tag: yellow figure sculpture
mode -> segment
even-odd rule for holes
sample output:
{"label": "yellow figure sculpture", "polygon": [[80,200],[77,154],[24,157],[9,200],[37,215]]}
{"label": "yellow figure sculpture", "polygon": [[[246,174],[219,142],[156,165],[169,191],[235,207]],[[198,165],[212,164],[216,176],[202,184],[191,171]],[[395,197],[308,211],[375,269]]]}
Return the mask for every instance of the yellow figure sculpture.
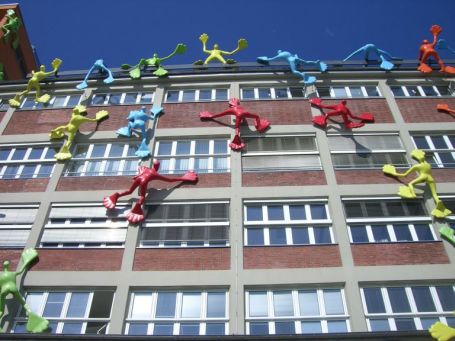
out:
{"label": "yellow figure sculpture", "polygon": [[206,47],[206,44],[210,36],[204,33],[199,38],[203,45],[203,52],[209,54],[209,56],[203,63],[201,59],[193,64],[200,65],[207,64],[215,59],[224,64],[233,64],[237,63],[231,59],[224,60],[223,55],[232,55],[241,50],[245,49],[248,45],[247,40],[242,38],[238,40],[238,45],[236,49],[230,52],[220,50],[219,45],[214,43],[213,49],[209,51]]}
{"label": "yellow figure sculpture", "polygon": [[68,139],[59,152],[55,156],[56,159],[60,161],[71,159],[72,155],[69,150],[74,140],[76,134],[81,124],[87,122],[98,122],[107,117],[108,117],[108,112],[104,110],[100,111],[96,113],[96,118],[93,119],[85,117],[87,113],[86,107],[82,105],[78,105],[73,109],[71,118],[68,124],[58,127],[52,130],[48,136],[52,139],[59,139],[64,137],[66,131],[68,134]]}
{"label": "yellow figure sculpture", "polygon": [[24,96],[28,95],[29,91],[35,90],[35,102],[44,103],[49,102],[50,98],[49,94],[40,95],[41,91],[40,86],[40,81],[51,75],[56,73],[59,69],[62,63],[62,59],[55,58],[51,63],[53,70],[49,72],[45,72],[45,66],[43,65],[40,66],[40,71],[32,71],[32,76],[28,82],[27,88],[23,92],[16,94],[14,98],[9,100],[10,107],[17,108],[19,107]]}
{"label": "yellow figure sculpture", "polygon": [[429,331],[432,337],[438,341],[448,341],[453,338],[455,337],[455,329],[450,327],[443,323],[439,321],[435,323],[429,328]]}
{"label": "yellow figure sculpture", "polygon": [[418,173],[418,177],[410,182],[409,182],[407,186],[400,186],[399,189],[398,195],[403,198],[410,199],[416,198],[414,187],[415,184],[426,182],[430,189],[431,193],[437,207],[432,211],[432,215],[438,218],[443,218],[452,213],[449,209],[446,208],[437,194],[435,181],[431,173],[431,166],[425,159],[425,152],[421,150],[415,150],[411,153],[411,157],[418,161],[419,163],[413,166],[404,173],[397,173],[395,167],[389,164],[383,166],[383,173],[396,177],[405,177],[411,173],[416,172]]}

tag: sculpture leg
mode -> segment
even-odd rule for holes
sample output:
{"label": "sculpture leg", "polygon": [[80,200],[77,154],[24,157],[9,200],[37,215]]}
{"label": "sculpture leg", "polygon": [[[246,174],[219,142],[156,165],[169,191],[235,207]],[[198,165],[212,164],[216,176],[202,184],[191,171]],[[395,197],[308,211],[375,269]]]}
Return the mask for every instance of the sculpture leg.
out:
{"label": "sculpture leg", "polygon": [[120,193],[118,192],[115,193],[110,196],[106,197],[103,199],[103,203],[104,207],[108,209],[112,209],[115,208],[117,201],[119,198],[130,194],[137,188],[139,184],[138,180],[135,180],[130,188],[130,189]]}
{"label": "sculpture leg", "polygon": [[55,154],[55,159],[61,161],[67,160],[72,158],[72,155],[69,149],[74,139],[74,133],[70,133],[68,137],[68,139],[66,143],[65,143],[57,154]]}
{"label": "sculpture leg", "polygon": [[431,211],[432,215],[438,218],[443,218],[452,213],[451,210],[447,209],[442,201],[437,194],[436,188],[436,184],[433,182],[428,182],[428,185],[430,189],[434,202],[435,200],[436,208]]}
{"label": "sculpture leg", "polygon": [[145,196],[147,191],[147,184],[142,184],[139,189],[139,193],[140,197],[131,210],[127,215],[127,220],[132,223],[138,223],[144,220],[144,213],[142,209],[142,205],[145,200]]}
{"label": "sculpture leg", "polygon": [[249,113],[247,113],[246,112],[245,117],[249,118],[253,118],[255,121],[255,127],[258,132],[262,133],[269,128],[270,124],[270,122],[269,121],[265,119],[261,119],[258,115]]}
{"label": "sculpture leg", "polygon": [[4,294],[0,295],[0,320],[3,316],[3,315],[5,308],[5,302],[6,304],[5,297],[7,295],[2,295]]}
{"label": "sculpture leg", "polygon": [[141,158],[142,158],[146,157],[150,155],[150,151],[146,143],[146,138],[143,138],[140,145],[139,145],[137,150],[135,153],[135,155]]}
{"label": "sculpture leg", "polygon": [[344,124],[347,129],[359,128],[365,125],[363,122],[354,122],[350,121],[347,114],[343,113],[341,114],[343,119]]}
{"label": "sculpture leg", "polygon": [[427,66],[426,62],[430,55],[428,53],[424,53],[421,59],[420,66],[419,64],[418,68],[416,69],[425,74],[431,73],[432,72],[432,68],[428,65]]}
{"label": "sculpture leg", "polygon": [[[237,151],[241,150],[245,147],[245,143],[242,140],[240,136],[240,130],[238,126],[240,125],[240,124],[241,123],[236,121],[235,135],[233,139],[229,145],[232,150]],[[238,125],[237,124],[238,122]]]}

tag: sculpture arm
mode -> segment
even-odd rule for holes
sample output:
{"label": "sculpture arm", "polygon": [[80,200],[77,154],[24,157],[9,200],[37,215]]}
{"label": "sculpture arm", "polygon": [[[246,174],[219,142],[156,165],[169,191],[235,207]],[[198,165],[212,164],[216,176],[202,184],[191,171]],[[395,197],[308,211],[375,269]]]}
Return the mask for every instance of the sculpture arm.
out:
{"label": "sculpture arm", "polygon": [[353,52],[344,59],[342,60],[345,61],[346,61],[352,57],[364,51],[365,50],[364,48],[366,47],[362,47],[357,50]]}
{"label": "sculpture arm", "polygon": [[185,175],[181,177],[168,177],[158,174],[156,174],[155,177],[156,180],[159,180],[167,182],[175,182],[184,181],[188,181],[189,179],[185,177]]}
{"label": "sculpture arm", "polygon": [[177,54],[181,54],[185,52],[186,50],[186,46],[183,44],[178,44],[174,50],[171,54],[165,57],[161,58],[160,59],[161,62],[170,58]]}
{"label": "sculpture arm", "polygon": [[419,165],[414,165],[403,173],[398,173],[397,171],[394,175],[397,177],[405,177],[409,175],[411,173],[415,171],[418,171]]}

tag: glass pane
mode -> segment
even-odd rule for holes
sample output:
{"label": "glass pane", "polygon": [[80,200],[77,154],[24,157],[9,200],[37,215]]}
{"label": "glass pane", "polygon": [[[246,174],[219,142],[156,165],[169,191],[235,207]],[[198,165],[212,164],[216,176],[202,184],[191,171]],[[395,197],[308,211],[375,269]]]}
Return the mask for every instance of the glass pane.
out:
{"label": "glass pane", "polygon": [[106,145],[98,144],[96,145],[94,145],[91,153],[90,157],[94,158],[95,157],[104,157],[105,151],[107,146]]}
{"label": "glass pane", "polygon": [[[290,90],[292,98],[303,98],[305,95],[302,88],[298,87],[300,88],[291,87]],[[321,93],[320,96],[322,96]]]}
{"label": "glass pane", "polygon": [[64,293],[58,292],[54,292],[56,293],[49,293],[43,314],[44,317],[60,317],[62,309],[66,294]]}
{"label": "glass pane", "polygon": [[33,147],[28,157],[29,160],[35,160],[40,159],[44,151],[44,147]]}
{"label": "glass pane", "polygon": [[370,319],[370,325],[371,331],[375,332],[376,331],[389,331],[390,329],[389,324],[387,319]]}
{"label": "glass pane", "polygon": [[97,94],[93,96],[90,104],[93,105],[100,105],[104,104],[105,100],[107,95],[105,94]]}
{"label": "glass pane", "polygon": [[405,288],[399,287],[388,287],[387,290],[391,304],[392,310],[395,313],[400,313],[409,312],[411,311],[408,299],[406,295]]}
{"label": "glass pane", "polygon": [[254,89],[241,89],[242,91],[242,99],[254,99]]}
{"label": "glass pane", "polygon": [[258,245],[264,245],[264,233],[262,228],[248,228],[247,231],[247,245],[251,246]]}
{"label": "glass pane", "polygon": [[28,148],[16,148],[11,158],[11,160],[23,160]]}
{"label": "glass pane", "polygon": [[270,99],[271,97],[271,93],[270,88],[260,88],[258,89],[259,95],[259,99]]}
{"label": "glass pane", "polygon": [[52,104],[53,107],[61,107],[65,105],[66,100],[67,96],[56,96]]}
{"label": "glass pane", "polygon": [[86,169],[87,175],[93,176],[94,175],[98,175],[98,174],[100,171],[102,163],[102,161],[89,161],[87,165],[87,171]]}
{"label": "glass pane", "polygon": [[436,149],[447,149],[448,147],[446,141],[445,141],[443,136],[430,136],[433,143]]}
{"label": "glass pane", "polygon": [[124,147],[124,145],[116,144],[112,144],[109,153],[108,157],[121,157],[123,153]]}
{"label": "glass pane", "polygon": [[[143,93],[141,94],[140,103],[143,104],[148,104],[152,102],[153,97],[153,93]],[[178,98],[178,95],[177,96]]]}
{"label": "glass pane", "polygon": [[201,89],[199,92],[199,99],[200,101],[204,101],[211,100],[211,96],[212,90],[210,89]]}
{"label": "glass pane", "polygon": [[430,149],[429,145],[425,136],[413,136],[414,143],[418,149]]}
{"label": "glass pane", "polygon": [[89,293],[72,293],[68,309],[66,316],[69,317],[78,317],[80,318],[85,317],[85,313],[89,296]]}
{"label": "glass pane", "polygon": [[278,98],[288,98],[287,89],[288,88],[275,88],[275,97]]}
{"label": "glass pane", "polygon": [[421,86],[422,89],[426,96],[438,96],[438,94],[435,90],[433,86]]}
{"label": "glass pane", "polygon": [[11,151],[10,149],[3,149],[1,150],[0,151],[0,160],[4,161],[5,159],[6,161]]}
{"label": "glass pane", "polygon": [[327,227],[315,227],[313,229],[315,241],[316,244],[329,244],[333,241],[331,241],[330,229]]}
{"label": "glass pane", "polygon": [[365,88],[368,96],[371,97],[378,97],[379,95],[379,94],[378,90],[376,86],[366,86]]}
{"label": "glass pane", "polygon": [[422,329],[424,330],[428,329],[435,323],[439,321],[439,319],[437,318],[421,318],[420,320],[422,325]]}
{"label": "glass pane", "polygon": [[146,335],[147,333],[148,324],[146,323],[130,323],[129,326],[128,331],[128,335]]}
{"label": "glass pane", "polygon": [[227,100],[228,96],[228,89],[216,89],[216,100]]}
{"label": "glass pane", "polygon": [[448,325],[453,328],[455,327],[455,317],[446,317],[447,322],[447,326]]}
{"label": "glass pane", "polygon": [[158,154],[156,155],[171,155],[172,147],[172,142],[169,142],[161,141],[160,140],[158,150]]}
{"label": "glass pane", "polygon": [[419,91],[418,90],[417,86],[406,86],[407,91],[408,89],[409,96],[413,96],[411,97],[417,96],[421,96]]}
{"label": "glass pane", "polygon": [[295,323],[291,321],[286,321],[284,322],[275,322],[275,334],[279,335],[280,334],[287,334],[287,335],[291,334],[295,334]]}
{"label": "glass pane", "polygon": [[35,172],[37,165],[24,165],[21,172],[20,177],[21,178],[32,178]]}
{"label": "glass pane", "polygon": [[292,228],[292,232],[293,244],[309,244],[309,239],[308,228],[304,227],[294,227],[296,228]]}
{"label": "glass pane", "polygon": [[172,292],[160,292],[159,294],[158,292],[158,297],[156,311],[156,317],[174,317],[175,315],[176,299],[176,293]]}
{"label": "glass pane", "polygon": [[132,319],[147,319],[151,317],[152,311],[152,295],[148,293],[135,293],[134,296],[132,307],[131,316]]}
{"label": "glass pane", "polygon": [[225,335],[225,324],[223,323],[207,323],[206,326],[206,331],[205,335]]}
{"label": "glass pane", "polygon": [[252,317],[263,317],[268,315],[267,308],[267,296],[266,292],[250,292],[249,295],[249,316]]}
{"label": "glass pane", "polygon": [[268,215],[268,219],[271,220],[284,220],[284,216],[283,207],[282,205],[276,206],[267,206]]}
{"label": "glass pane", "polygon": [[313,322],[309,321],[307,322],[302,322],[301,326],[302,328],[302,333],[305,334],[322,333],[322,330],[320,322],[315,321]]}
{"label": "glass pane", "polygon": [[327,216],[325,206],[324,204],[311,204],[310,207],[311,212],[311,216],[313,220],[320,219],[327,219]]}
{"label": "glass pane", "polygon": [[372,225],[371,227],[373,234],[375,242],[388,242],[391,240],[390,239],[386,225]]}
{"label": "glass pane", "polygon": [[132,104],[136,103],[137,93],[126,93],[124,99],[123,104]]}
{"label": "glass pane", "polygon": [[197,140],[195,144],[195,154],[209,154],[209,140]]}
{"label": "glass pane", "polygon": [[182,101],[194,101],[195,99],[195,90],[184,90],[183,93],[183,97]]}
{"label": "glass pane", "polygon": [[226,154],[228,153],[227,144],[226,140],[215,140],[214,143],[214,153],[217,154]]}
{"label": "glass pane", "polygon": [[209,169],[209,158],[195,158],[194,161],[194,170],[198,173],[207,173]]}
{"label": "glass pane", "polygon": [[93,298],[89,315],[89,318],[109,318],[111,313],[111,309],[114,293],[113,291],[95,291],[93,294]]}
{"label": "glass pane", "polygon": [[434,239],[430,226],[427,224],[414,224],[415,229],[419,240],[421,241],[428,240],[434,240]]}
{"label": "glass pane", "polygon": [[109,98],[109,104],[116,105],[120,104],[121,99],[122,95],[123,94],[111,94]]}
{"label": "glass pane", "polygon": [[350,229],[353,243],[360,243],[369,242],[366,227],[363,225],[360,226],[351,226]]}
{"label": "glass pane", "polygon": [[338,98],[347,97],[347,95],[346,91],[344,87],[332,87],[332,92],[333,90],[334,97]]}
{"label": "glass pane", "polygon": [[182,315],[181,315],[183,318],[188,317],[200,317],[201,311],[201,293],[185,293],[183,294],[182,305]]}
{"label": "glass pane", "polygon": [[[89,146],[90,145],[77,145],[75,152],[73,156],[73,158],[85,158],[87,154]],[[46,158],[48,158],[48,155],[46,155]]]}
{"label": "glass pane", "polygon": [[385,313],[385,307],[383,299],[382,300],[381,288],[363,288],[364,295],[366,303],[368,313],[370,314],[377,313]]}
{"label": "glass pane", "polygon": [[166,101],[169,102],[178,102],[179,92],[180,91],[177,90],[173,91],[168,91],[167,94]]}
{"label": "glass pane", "polygon": [[401,331],[416,330],[416,327],[413,319],[411,318],[396,318],[395,321],[397,331]]}
{"label": "glass pane", "polygon": [[265,335],[269,333],[268,327],[268,323],[266,322],[250,322],[249,327],[249,334],[252,335]]}
{"label": "glass pane", "polygon": [[351,97],[355,98],[364,97],[361,87],[354,87],[350,86],[349,88],[351,93]]}
{"label": "glass pane", "polygon": [[290,291],[281,291],[279,292],[274,292],[273,294],[273,298],[274,312],[275,316],[294,316],[293,309],[292,295]]}
{"label": "glass pane", "polygon": [[219,293],[208,293],[207,296],[207,317],[225,317],[226,313],[225,312],[225,304],[226,302],[225,293],[221,292]]}
{"label": "glass pane", "polygon": [[182,323],[180,326],[180,330],[179,335],[199,335],[199,324],[189,323]]}
{"label": "glass pane", "polygon": [[173,324],[169,323],[155,323],[154,328],[153,335],[173,335]]}
{"label": "glass pane", "polygon": [[436,311],[436,310],[430,291],[429,287],[425,286],[416,286],[418,287],[414,287],[410,288],[412,289],[413,296],[415,300],[417,309],[420,312],[431,312]]}
{"label": "glass pane", "polygon": [[215,157],[213,160],[213,168],[214,172],[224,172],[229,171],[229,158],[225,157]]}
{"label": "glass pane", "polygon": [[80,103],[79,102],[81,97],[80,95],[71,95],[66,105],[68,107],[73,107]]}
{"label": "glass pane", "polygon": [[397,241],[412,241],[412,237],[408,226],[407,224],[394,224],[393,227]]}
{"label": "glass pane", "polygon": [[190,154],[191,142],[189,141],[179,141],[177,142],[176,155],[185,155]]}
{"label": "glass pane", "polygon": [[454,290],[452,286],[436,286],[436,290],[438,294],[439,300],[444,311],[453,311],[455,308],[455,295]]}
{"label": "glass pane", "polygon": [[336,333],[347,332],[347,325],[345,320],[342,320],[338,321],[329,321],[327,322],[328,326],[328,332],[331,333]]}
{"label": "glass pane", "polygon": [[286,245],[287,241],[286,240],[286,235],[285,228],[281,228],[280,227],[276,228],[269,228],[269,233],[270,245]]}
{"label": "glass pane", "polygon": [[63,327],[62,332],[64,334],[81,334],[82,324],[83,323],[73,323],[66,322]]}
{"label": "glass pane", "polygon": [[325,305],[326,314],[331,315],[344,314],[344,311],[343,302],[340,290],[336,289],[325,289],[327,290],[323,290],[323,294]]}
{"label": "glass pane", "polygon": [[14,333],[26,333],[28,332],[26,328],[26,322],[19,322],[15,324],[13,328]]}
{"label": "glass pane", "polygon": [[5,179],[11,179],[15,178],[16,174],[18,173],[19,167],[20,166],[13,165],[9,165],[4,172],[3,177]]}
{"label": "glass pane", "polygon": [[299,299],[300,315],[305,316],[316,316],[320,315],[317,293],[314,289],[314,291],[300,291],[299,294]]}
{"label": "glass pane", "polygon": [[262,206],[247,206],[247,221],[261,221],[263,220],[262,213]]}

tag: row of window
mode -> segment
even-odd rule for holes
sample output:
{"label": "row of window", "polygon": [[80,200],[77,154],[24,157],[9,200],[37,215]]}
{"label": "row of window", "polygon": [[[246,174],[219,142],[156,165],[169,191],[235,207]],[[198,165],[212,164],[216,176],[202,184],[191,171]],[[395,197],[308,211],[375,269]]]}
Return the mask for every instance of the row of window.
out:
{"label": "row of window", "polygon": [[[141,224],[139,247],[210,247],[229,246],[230,211],[228,201],[211,201],[209,202],[186,202],[152,203],[147,205],[145,221]],[[319,245],[336,243],[329,211],[328,203],[323,201],[306,201],[296,199],[290,202],[276,201],[244,201],[244,246],[303,245]],[[436,241],[437,237],[422,201],[404,201],[400,199],[385,198],[364,200],[342,199],[351,243],[414,242]],[[120,203],[115,211],[106,210],[100,205],[54,204],[51,209],[40,240],[40,247],[124,247],[128,226],[125,215],[130,207]],[[0,247],[17,247],[24,246],[38,210],[36,205],[2,205],[0,209]],[[455,213],[455,198],[444,198],[445,205]]]}
{"label": "row of window", "polygon": [[[245,291],[245,311],[246,333],[251,335],[282,334],[336,333],[351,331],[349,317],[344,289],[340,287],[326,287],[310,288],[272,289],[254,289]],[[229,293],[225,288],[215,290],[136,290],[130,293],[129,305],[124,332],[130,335],[229,335]],[[369,286],[361,286],[360,291],[365,316],[369,331],[399,331],[424,330],[439,320],[454,327],[455,320],[451,313],[455,308],[455,286],[446,284],[422,285],[411,285]],[[75,334],[108,334],[114,295],[114,290],[75,291],[29,291],[26,296],[26,302],[32,310],[50,321],[50,333]],[[23,308],[17,315],[12,331],[16,333],[25,332],[26,317]]]}

